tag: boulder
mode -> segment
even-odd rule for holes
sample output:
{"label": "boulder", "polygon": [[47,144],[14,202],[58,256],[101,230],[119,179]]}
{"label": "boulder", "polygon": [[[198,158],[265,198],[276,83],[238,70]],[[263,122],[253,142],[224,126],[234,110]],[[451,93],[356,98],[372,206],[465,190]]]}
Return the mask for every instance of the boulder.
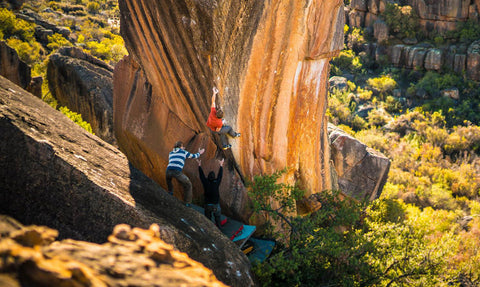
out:
{"label": "boulder", "polygon": [[0,75],[8,79],[19,86],[23,88],[27,88],[31,81],[31,70],[29,66],[19,58],[17,53],[14,49],[7,45],[6,41],[0,41]]}
{"label": "boulder", "polygon": [[366,0],[351,0],[350,3],[350,8],[353,10],[363,11],[367,11],[367,2],[370,2]]}
{"label": "boulder", "polygon": [[460,93],[458,89],[459,88],[452,88],[450,89],[445,89],[441,91],[440,90],[440,94],[444,97],[448,97],[455,100],[459,100],[460,98]]}
{"label": "boulder", "polygon": [[402,66],[402,65],[403,57],[402,59],[404,48],[405,50],[405,45],[399,44],[397,44],[390,48],[390,60],[394,66],[398,67]]}
{"label": "boulder", "polygon": [[390,166],[390,160],[380,153],[368,147],[364,144],[347,134],[333,125],[329,125],[329,135],[331,142],[332,158],[338,178],[338,184],[340,189],[343,193],[360,201],[367,200],[373,200],[379,197],[387,179]]}
{"label": "boulder", "polygon": [[466,63],[467,55],[463,54],[455,54],[453,64],[453,71],[456,73],[461,74],[465,72],[466,70]]}
{"label": "boulder", "polygon": [[467,77],[475,81],[480,81],[480,40],[478,40],[474,42],[468,47],[466,65]]}
{"label": "boulder", "polygon": [[382,20],[376,20],[374,24],[373,25],[374,32],[374,36],[377,40],[378,43],[384,43],[388,41],[389,37],[388,27],[386,23]]}
{"label": "boulder", "polygon": [[[308,191],[305,196],[331,188],[329,153],[326,112],[329,62],[343,47],[344,9],[342,0],[305,2],[288,0],[270,2],[249,0],[245,1],[202,1],[202,5],[191,1],[147,1],[119,0],[121,31],[130,57],[115,68],[114,87],[115,134],[121,148],[133,163],[147,175],[155,175],[156,181],[165,187],[164,173],[169,152],[176,140],[184,140],[189,151],[196,151],[200,147],[208,147],[204,160],[213,166],[216,157],[227,157],[228,170],[225,174],[225,185],[221,187],[222,196],[229,192],[232,202],[225,211],[242,217],[249,212],[242,208],[247,200],[242,179],[251,180],[254,175],[271,173],[285,167],[291,168],[283,180],[292,183],[297,182]],[[217,101],[225,113],[225,120],[243,136],[231,141],[233,148],[225,152],[216,146],[217,141],[205,124],[209,113],[213,85],[220,90]],[[188,163],[184,171],[191,177],[196,176],[195,163]],[[204,191],[194,186],[194,196],[199,197]]]}
{"label": "boulder", "polygon": [[0,243],[3,259],[0,263],[0,268],[3,272],[0,281],[0,286],[24,286],[28,281],[28,286],[94,286],[98,287],[117,286],[173,286],[172,281],[177,286],[227,286],[221,282],[217,280],[214,274],[200,263],[193,260],[184,253],[175,250],[173,246],[164,242],[160,237],[160,227],[156,224],[151,225],[149,229],[132,228],[128,225],[116,225],[106,244],[98,244],[70,239],[56,242],[58,231],[44,226],[24,226],[8,216],[0,216]]}
{"label": "boulder", "polygon": [[338,76],[334,76],[329,79],[329,88],[330,92],[334,92],[332,91],[337,90],[341,92],[346,92],[348,89],[348,82],[347,78]]}
{"label": "boulder", "polygon": [[426,53],[424,67],[427,70],[434,70],[439,72],[442,67],[443,61],[443,51],[439,49],[431,49]]}
{"label": "boulder", "polygon": [[423,69],[427,51],[425,48],[421,47],[412,46],[408,46],[404,48],[405,58],[405,62],[403,66],[404,66],[410,69],[414,69],[419,70]]}
{"label": "boulder", "polygon": [[215,225],[203,215],[193,209],[186,207],[178,200],[164,191],[161,187],[130,164],[124,154],[98,137],[89,133],[39,99],[21,89],[4,78],[0,77],[0,192],[0,214],[5,214],[13,217],[26,225],[44,225],[58,230],[60,239],[68,238],[104,244],[116,225],[124,223],[134,227],[147,229],[153,224],[158,224],[162,240],[200,262],[213,271],[218,279],[230,286],[254,286],[249,260],[230,239],[223,235]]}
{"label": "boulder", "polygon": [[60,49],[55,53],[50,56],[47,68],[47,76],[49,87],[53,97],[57,99],[59,105],[66,106],[71,110],[82,115],[83,120],[90,124],[94,133],[104,140],[112,144],[116,144],[116,140],[113,132],[113,68],[107,64],[83,52],[81,49],[73,47],[66,47]]}

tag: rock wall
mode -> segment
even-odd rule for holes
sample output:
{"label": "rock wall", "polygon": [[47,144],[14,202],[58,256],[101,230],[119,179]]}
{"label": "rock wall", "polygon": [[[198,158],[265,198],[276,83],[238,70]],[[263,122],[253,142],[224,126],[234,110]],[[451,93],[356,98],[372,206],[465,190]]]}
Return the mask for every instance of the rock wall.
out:
{"label": "rock wall", "polygon": [[378,61],[382,57],[386,56],[392,65],[401,68],[431,71],[440,71],[444,68],[459,74],[465,73],[466,77],[471,80],[480,81],[480,75],[478,71],[480,71],[480,48],[479,50],[480,41],[478,40],[468,45],[454,45],[443,48],[436,48],[428,44],[411,45],[399,44],[388,46],[379,45],[375,43],[366,44],[363,48],[370,56]]}
{"label": "rock wall", "polygon": [[113,67],[83,52],[80,48],[66,47],[60,49],[55,53],[50,56],[47,67],[47,77],[50,90],[61,106],[67,106],[70,110],[81,114],[83,119],[90,124],[94,133],[104,140],[112,144],[116,144],[116,140],[113,132]]}
{"label": "rock wall", "polygon": [[[115,133],[121,149],[136,166],[165,187],[164,175],[169,153],[175,141],[181,140],[188,144],[186,149],[194,152],[201,146],[207,147],[207,153],[202,157],[208,169],[214,168],[213,158],[228,156],[228,169],[221,187],[222,206],[235,215],[245,216],[246,195],[241,179],[251,179],[254,174],[267,173],[286,167],[290,168],[285,180],[298,183],[309,191],[307,196],[331,187],[328,138],[325,111],[327,103],[327,79],[329,71],[329,60],[343,48],[343,1],[311,1],[305,2],[289,0],[271,1],[144,1],[120,0],[121,29],[130,57],[115,67],[114,80],[114,117]],[[217,140],[205,125],[209,112],[212,86],[217,86],[220,91],[217,103],[225,112],[227,122],[243,135],[237,140],[230,139],[233,146],[231,151],[224,152],[216,147]],[[185,171],[194,183],[194,193],[197,197],[203,193],[196,177],[196,164],[187,161]]]}
{"label": "rock wall", "polygon": [[0,214],[7,214],[17,219],[24,224],[46,225],[59,231],[61,238],[70,238],[98,243],[104,242],[117,224],[124,223],[136,227],[147,228],[154,223],[158,224],[162,239],[213,271],[219,280],[230,286],[252,286],[253,282],[249,261],[233,242],[226,237],[202,214],[185,206],[175,198],[171,196],[150,179],[129,164],[128,160],[119,150],[81,128],[61,113],[2,77],[0,79]]}
{"label": "rock wall", "polygon": [[184,253],[174,250],[173,246],[166,243],[160,238],[159,226],[153,223],[148,230],[122,225],[116,226],[107,243],[97,244],[69,239],[61,241],[55,241],[59,231],[43,226],[24,226],[7,216],[0,216],[0,242],[2,257],[0,264],[0,286],[94,286],[98,287],[145,286],[227,286],[215,278],[214,274],[200,263],[191,259]]}
{"label": "rock wall", "polygon": [[[480,81],[478,70],[480,70],[478,46],[478,41],[468,44],[461,44],[438,48],[426,43],[418,43],[417,39],[402,38],[403,43],[389,46],[384,45],[390,38],[386,24],[378,16],[384,11],[387,3],[393,1],[385,0],[352,0],[347,11],[347,23],[354,27],[372,28],[377,43],[370,43],[361,48],[378,61],[385,55],[394,66],[402,68],[432,71],[439,71],[444,68],[448,69],[456,73],[465,73],[470,80]],[[455,30],[459,22],[474,21],[479,22],[480,0],[409,0],[402,2],[402,5],[410,5],[419,17],[420,28],[427,35],[445,35],[446,32]]]}
{"label": "rock wall", "polygon": [[[478,0],[407,0],[402,2],[402,5],[407,5],[411,6],[419,17],[420,24],[421,28],[427,35],[432,32],[441,34],[455,29],[458,21],[465,21],[469,20],[479,21],[480,3]],[[348,24],[355,27],[366,27],[373,26],[374,22],[378,19],[378,15],[384,11],[387,3],[398,3],[398,1],[386,0],[351,0],[348,15]]]}

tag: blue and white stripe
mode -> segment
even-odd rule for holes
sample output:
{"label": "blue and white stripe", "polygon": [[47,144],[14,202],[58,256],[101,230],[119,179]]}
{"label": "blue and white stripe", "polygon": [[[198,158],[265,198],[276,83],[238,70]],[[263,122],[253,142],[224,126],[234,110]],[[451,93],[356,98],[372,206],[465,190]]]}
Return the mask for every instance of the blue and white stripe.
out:
{"label": "blue and white stripe", "polygon": [[167,168],[167,170],[183,170],[184,165],[186,157],[187,158],[198,158],[200,155],[200,153],[192,154],[185,150],[180,148],[175,148],[174,150],[169,153],[169,162]]}

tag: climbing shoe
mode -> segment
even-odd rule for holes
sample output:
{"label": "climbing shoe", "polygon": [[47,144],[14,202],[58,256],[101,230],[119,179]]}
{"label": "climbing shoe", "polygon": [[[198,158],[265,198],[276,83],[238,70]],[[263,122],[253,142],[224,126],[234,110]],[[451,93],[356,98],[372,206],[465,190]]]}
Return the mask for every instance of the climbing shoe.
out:
{"label": "climbing shoe", "polygon": [[231,148],[231,145],[229,144],[225,145],[223,147],[224,150],[230,149],[228,148]]}
{"label": "climbing shoe", "polygon": [[235,137],[240,137],[241,133],[236,133]]}

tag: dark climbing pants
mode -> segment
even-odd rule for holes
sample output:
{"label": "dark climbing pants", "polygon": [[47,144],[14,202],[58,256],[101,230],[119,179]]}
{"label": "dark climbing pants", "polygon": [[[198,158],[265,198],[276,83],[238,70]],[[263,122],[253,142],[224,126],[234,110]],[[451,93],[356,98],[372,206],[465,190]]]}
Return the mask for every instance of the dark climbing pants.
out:
{"label": "dark climbing pants", "polygon": [[224,125],[220,130],[218,133],[219,133],[221,141],[222,146],[224,146],[228,144],[227,134],[231,136],[231,137],[235,137],[236,136],[236,132],[233,129],[233,128],[227,125]]}
{"label": "dark climbing pants", "polygon": [[215,223],[220,229],[221,225],[221,208],[219,204],[207,204],[205,207],[205,215],[210,221],[213,213],[214,216],[215,222]]}
{"label": "dark climbing pants", "polygon": [[173,187],[172,178],[174,178],[182,185],[183,189],[183,196],[184,202],[190,204],[192,201],[192,185],[189,179],[182,171],[176,170],[168,170],[167,168],[166,174],[166,178],[168,190],[169,192],[173,192]]}

